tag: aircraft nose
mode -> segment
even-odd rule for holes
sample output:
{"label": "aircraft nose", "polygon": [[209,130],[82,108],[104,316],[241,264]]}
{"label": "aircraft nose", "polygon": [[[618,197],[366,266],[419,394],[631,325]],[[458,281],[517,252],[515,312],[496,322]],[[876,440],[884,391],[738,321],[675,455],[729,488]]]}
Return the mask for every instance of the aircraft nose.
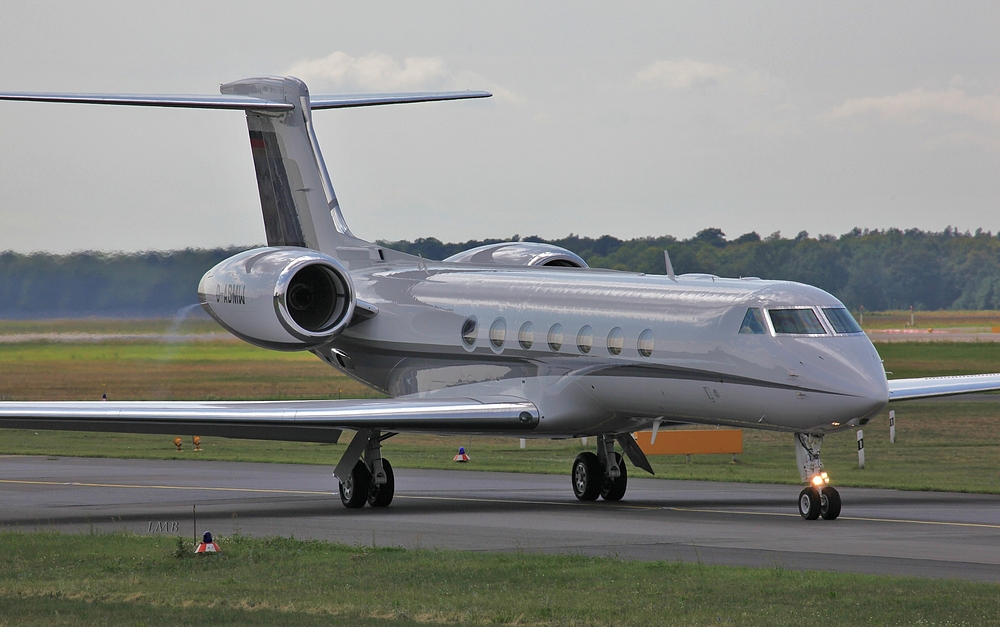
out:
{"label": "aircraft nose", "polygon": [[883,410],[887,406],[889,394],[885,371],[880,357],[872,344],[867,342],[867,350],[859,351],[855,363],[855,378],[857,386],[856,393],[861,401],[863,417],[869,417]]}

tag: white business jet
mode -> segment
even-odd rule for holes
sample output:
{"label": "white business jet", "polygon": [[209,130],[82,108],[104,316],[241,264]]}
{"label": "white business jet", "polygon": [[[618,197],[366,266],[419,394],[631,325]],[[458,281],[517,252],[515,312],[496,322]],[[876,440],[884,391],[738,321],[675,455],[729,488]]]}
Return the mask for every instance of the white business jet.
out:
{"label": "white business jet", "polygon": [[803,482],[798,508],[805,519],[837,519],[842,503],[819,458],[825,434],[866,424],[892,401],[1000,389],[1000,374],[888,381],[877,351],[840,301],[818,288],[792,282],[693,274],[675,276],[667,259],[666,276],[589,268],[577,254],[549,244],[517,242],[483,246],[440,261],[426,261],[354,237],[344,218],[317,143],[312,117],[313,110],[487,97],[487,91],[311,97],[304,82],[291,77],[262,77],[225,84],[217,96],[32,93],[1,93],[0,99],[9,100],[244,110],[246,114],[268,246],[237,254],[208,271],[198,285],[201,305],[218,323],[243,341],[277,351],[309,351],[332,367],[391,397],[378,400],[241,402],[0,402],[0,427],[200,435],[335,443],[345,429],[357,431],[334,471],[345,507],[388,507],[395,493],[392,466],[381,455],[381,442],[397,433],[483,434],[531,438],[595,437],[597,451],[580,453],[571,468],[572,488],[578,500],[618,501],[626,494],[628,472],[615,444],[639,468],[653,472],[631,432],[675,424],[721,425],[792,432]]}

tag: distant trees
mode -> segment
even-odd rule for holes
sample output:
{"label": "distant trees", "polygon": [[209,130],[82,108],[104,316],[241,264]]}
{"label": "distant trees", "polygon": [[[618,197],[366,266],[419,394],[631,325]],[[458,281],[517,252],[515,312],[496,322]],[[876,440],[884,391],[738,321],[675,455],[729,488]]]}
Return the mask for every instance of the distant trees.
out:
{"label": "distant trees", "polygon": [[0,319],[103,316],[122,316],[155,317],[172,315],[182,307],[197,303],[197,287],[202,275],[215,264],[243,249],[224,249],[137,253],[133,254],[85,252],[62,255],[39,253],[27,255],[8,252],[0,253]]}
{"label": "distant trees", "polygon": [[[1000,309],[1000,238],[981,230],[961,233],[950,227],[941,232],[855,229],[838,237],[830,235],[811,237],[804,231],[789,239],[776,232],[764,238],[752,231],[730,240],[720,228],[706,228],[685,241],[667,236],[623,240],[607,235],[597,238],[571,236],[547,242],[562,246],[582,256],[592,266],[653,273],[664,273],[663,249],[668,250],[676,273],[704,272],[733,277],[745,276],[800,281],[830,291],[855,312],[861,304],[869,311],[892,309]],[[85,252],[66,255],[0,253],[0,318],[103,316],[170,316],[180,308],[197,302],[196,287],[204,271],[243,248],[123,254]],[[413,241],[379,242],[384,246],[436,261],[472,247],[509,240],[475,240],[459,243],[444,243],[432,237]],[[542,242],[540,237],[514,238]]]}
{"label": "distant trees", "polygon": [[[668,236],[622,240],[606,235],[596,239],[573,235],[548,242],[571,249],[593,266],[654,273],[664,273],[663,249],[668,250],[676,273],[703,272],[732,277],[746,276],[797,281],[814,285],[834,294],[853,310],[862,305],[869,311],[909,308],[924,309],[1000,309],[1000,237],[978,229],[972,234],[949,227],[941,232],[927,232],[916,229],[864,230],[857,228],[839,237],[830,235],[811,237],[804,231],[789,239],[776,232],[764,238],[754,231],[730,240],[720,228],[706,228],[685,241]],[[504,240],[467,241],[460,244],[443,244],[434,238],[412,242],[381,242],[386,246],[437,260],[471,247]],[[524,241],[544,241],[533,236]]]}

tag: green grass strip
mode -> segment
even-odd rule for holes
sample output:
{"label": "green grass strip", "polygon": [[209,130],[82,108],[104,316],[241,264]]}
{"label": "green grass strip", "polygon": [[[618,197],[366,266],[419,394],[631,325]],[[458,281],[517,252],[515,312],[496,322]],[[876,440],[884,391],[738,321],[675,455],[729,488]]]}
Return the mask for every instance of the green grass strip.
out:
{"label": "green grass strip", "polygon": [[1000,585],[983,583],[785,570],[780,568],[755,569],[666,562],[626,562],[617,559],[519,553],[499,554],[352,546],[281,538],[221,538],[222,555],[177,557],[177,538],[143,537],[125,533],[77,535],[0,532],[0,625],[139,624],[145,625],[312,624],[374,625],[391,624],[639,625],[662,624],[685,625],[727,624],[736,625],[996,625],[1000,614]]}

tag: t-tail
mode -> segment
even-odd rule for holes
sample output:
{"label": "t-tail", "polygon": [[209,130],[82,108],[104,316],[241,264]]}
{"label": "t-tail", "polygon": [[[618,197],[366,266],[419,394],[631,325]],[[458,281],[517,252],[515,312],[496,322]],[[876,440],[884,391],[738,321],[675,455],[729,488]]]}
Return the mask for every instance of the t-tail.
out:
{"label": "t-tail", "polygon": [[89,94],[0,92],[0,100],[13,100],[97,104],[245,110],[268,246],[286,246],[312,249],[340,258],[347,252],[355,254],[372,245],[352,234],[344,218],[318,143],[312,120],[313,110],[490,97],[490,92],[471,91],[338,95],[311,97],[305,82],[293,77],[255,77],[228,83],[221,86],[221,96],[136,94]]}

